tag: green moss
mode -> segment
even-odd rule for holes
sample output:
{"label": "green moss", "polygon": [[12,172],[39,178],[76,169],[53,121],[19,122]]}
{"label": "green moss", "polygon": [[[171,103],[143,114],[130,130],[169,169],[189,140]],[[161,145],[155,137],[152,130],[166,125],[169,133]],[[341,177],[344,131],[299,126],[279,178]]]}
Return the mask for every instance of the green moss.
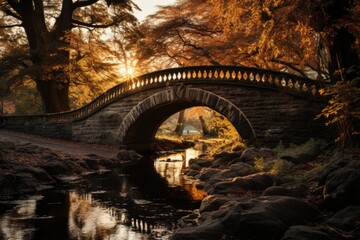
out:
{"label": "green moss", "polygon": [[254,165],[255,169],[261,172],[267,172],[271,173],[280,178],[285,176],[289,174],[290,176],[293,172],[294,170],[294,164],[285,160],[280,159],[266,160],[264,158],[260,157],[261,158],[255,158]]}
{"label": "green moss", "polygon": [[287,156],[294,156],[300,153],[308,151],[313,148],[317,147],[321,149],[325,147],[327,145],[326,141],[325,141],[321,139],[316,140],[312,138],[311,138],[305,143],[300,145],[292,144],[292,143],[287,146],[284,145],[282,141],[280,141],[278,145],[274,148],[274,151],[277,153],[278,157]]}

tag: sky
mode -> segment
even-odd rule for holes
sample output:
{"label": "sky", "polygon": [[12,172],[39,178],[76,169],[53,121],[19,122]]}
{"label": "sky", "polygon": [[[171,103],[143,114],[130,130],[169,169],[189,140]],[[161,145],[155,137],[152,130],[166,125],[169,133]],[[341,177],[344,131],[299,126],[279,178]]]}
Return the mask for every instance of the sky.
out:
{"label": "sky", "polygon": [[140,22],[147,16],[157,11],[157,5],[171,5],[175,3],[177,1],[175,0],[133,0],[133,2],[139,6],[142,10],[141,12],[137,11],[134,12],[135,16],[137,17]]}

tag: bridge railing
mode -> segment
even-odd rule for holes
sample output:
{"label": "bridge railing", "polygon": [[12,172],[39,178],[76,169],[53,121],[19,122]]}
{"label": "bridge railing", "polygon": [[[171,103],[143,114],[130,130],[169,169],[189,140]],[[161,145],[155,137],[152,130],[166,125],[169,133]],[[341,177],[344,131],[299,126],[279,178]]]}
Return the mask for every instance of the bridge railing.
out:
{"label": "bridge railing", "polygon": [[299,93],[303,95],[309,95],[314,96],[319,94],[319,90],[324,83],[282,72],[247,67],[231,66],[195,66],[191,67],[176,68],[158,71],[135,77],[125,82],[121,83],[110,89],[85,106],[76,110],[67,112],[53,114],[26,116],[10,116],[2,117],[2,125],[9,125],[37,124],[50,123],[65,123],[80,120],[96,112],[106,105],[128,94],[139,91],[143,89],[179,82],[199,81],[204,82],[224,81],[230,83],[236,83],[249,85],[266,87]]}

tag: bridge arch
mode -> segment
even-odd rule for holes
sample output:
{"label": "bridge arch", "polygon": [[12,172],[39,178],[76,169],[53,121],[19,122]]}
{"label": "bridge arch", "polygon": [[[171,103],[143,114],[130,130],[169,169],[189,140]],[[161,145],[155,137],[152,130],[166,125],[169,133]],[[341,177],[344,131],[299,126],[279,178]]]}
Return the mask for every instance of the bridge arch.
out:
{"label": "bridge arch", "polygon": [[161,124],[170,116],[184,109],[196,106],[206,106],[220,113],[230,121],[243,139],[252,142],[256,140],[256,135],[251,123],[240,109],[230,101],[218,95],[202,89],[188,87],[182,84],[169,87],[165,90],[152,95],[140,102],[129,112],[123,120],[117,132],[116,136],[117,142],[126,145],[132,149],[153,150],[154,139],[157,131]]}
{"label": "bridge arch", "polygon": [[73,111],[53,114],[26,116],[0,116],[0,127],[8,129],[30,132],[50,137],[66,139],[83,142],[106,144],[143,145],[150,149],[152,139],[161,123],[170,115],[180,110],[195,106],[206,106],[217,111],[226,117],[234,126],[243,138],[249,140],[256,139],[256,144],[268,147],[273,147],[281,141],[299,144],[305,142],[311,137],[331,138],[331,133],[325,129],[323,121],[312,121],[326,105],[328,100],[319,94],[318,90],[324,87],[325,83],[304,78],[285,73],[268,70],[236,66],[192,66],[187,67],[161,70],[130,79],[108,90],[86,106]]}

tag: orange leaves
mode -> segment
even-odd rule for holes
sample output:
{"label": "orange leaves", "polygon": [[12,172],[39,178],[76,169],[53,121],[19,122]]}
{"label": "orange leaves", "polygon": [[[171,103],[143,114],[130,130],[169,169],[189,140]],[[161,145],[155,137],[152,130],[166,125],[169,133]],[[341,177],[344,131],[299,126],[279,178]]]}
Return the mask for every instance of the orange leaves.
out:
{"label": "orange leaves", "polygon": [[[149,26],[146,39],[155,46],[153,53],[167,60],[163,62],[181,65],[232,64],[246,65],[269,68],[296,73],[306,76],[328,79],[327,65],[329,56],[326,46],[328,37],[328,33],[318,32],[314,27],[314,20],[311,16],[325,0],[314,1],[306,0],[205,0],[196,1],[184,0],[178,2],[177,6],[162,8],[160,14],[154,15]],[[356,24],[350,24],[352,28],[356,30]],[[317,19],[325,17],[321,14]]]}
{"label": "orange leaves", "polygon": [[338,129],[338,138],[335,140],[343,143],[351,138],[351,136],[358,133],[360,130],[355,128],[359,126],[355,124],[360,120],[360,90],[358,86],[358,80],[360,79],[356,78],[351,81],[340,81],[335,84],[329,86],[325,89],[319,89],[320,94],[331,97],[328,104],[317,117],[317,119],[322,117],[326,119],[326,126],[333,125]]}

